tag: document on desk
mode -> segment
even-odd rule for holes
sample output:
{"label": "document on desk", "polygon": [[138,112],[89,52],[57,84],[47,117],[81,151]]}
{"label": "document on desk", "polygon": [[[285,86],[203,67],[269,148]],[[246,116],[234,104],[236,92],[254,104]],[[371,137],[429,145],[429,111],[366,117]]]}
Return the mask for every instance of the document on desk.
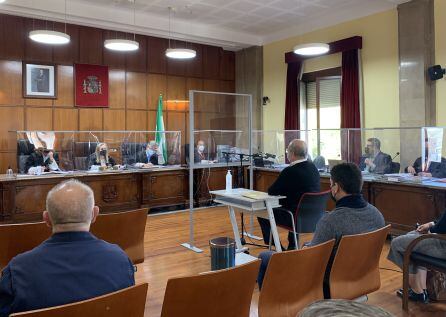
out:
{"label": "document on desk", "polygon": [[249,190],[251,191],[243,192],[242,191],[241,196],[256,200],[262,200],[268,197],[269,196],[268,193],[264,192],[257,191],[251,190],[253,191]]}

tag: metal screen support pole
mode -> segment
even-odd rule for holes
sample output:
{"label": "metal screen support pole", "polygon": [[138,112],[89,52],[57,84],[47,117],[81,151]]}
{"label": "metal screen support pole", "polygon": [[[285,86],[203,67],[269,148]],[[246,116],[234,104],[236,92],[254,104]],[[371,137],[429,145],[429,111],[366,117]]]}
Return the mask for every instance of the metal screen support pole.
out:
{"label": "metal screen support pole", "polygon": [[194,197],[193,177],[195,161],[194,154],[194,106],[194,90],[189,91],[189,121],[190,125],[189,138],[189,197],[189,242],[181,244],[182,246],[195,252],[200,253],[204,251],[194,246],[194,219],[193,215],[194,211]]}
{"label": "metal screen support pole", "polygon": [[[250,162],[249,171],[250,189],[253,190],[253,169],[252,148],[252,95],[249,95],[248,124],[248,134],[249,142],[248,140]],[[258,240],[262,240],[262,238],[257,236],[253,235],[254,220],[254,216],[253,213],[250,213],[250,219],[249,230],[250,231],[242,233],[246,236],[252,239]]]}

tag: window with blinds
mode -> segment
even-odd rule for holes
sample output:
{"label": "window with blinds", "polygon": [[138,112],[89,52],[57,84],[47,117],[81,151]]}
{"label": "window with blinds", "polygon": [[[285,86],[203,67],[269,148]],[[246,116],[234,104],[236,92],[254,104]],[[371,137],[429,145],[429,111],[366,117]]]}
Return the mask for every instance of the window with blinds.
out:
{"label": "window with blinds", "polygon": [[312,133],[309,142],[310,153],[313,158],[320,155],[327,159],[340,159],[340,154],[341,146],[339,128],[340,130],[340,102],[341,80],[341,76],[335,76],[324,78],[318,78],[314,81],[306,82],[304,86],[305,88],[305,107],[306,113],[305,117],[306,121],[304,126],[310,130],[317,130],[317,133]]}

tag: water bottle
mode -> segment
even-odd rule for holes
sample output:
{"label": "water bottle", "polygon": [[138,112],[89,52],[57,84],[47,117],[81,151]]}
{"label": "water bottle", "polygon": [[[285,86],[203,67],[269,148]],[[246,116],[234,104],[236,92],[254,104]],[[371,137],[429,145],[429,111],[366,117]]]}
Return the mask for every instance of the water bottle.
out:
{"label": "water bottle", "polygon": [[10,166],[8,166],[8,168],[6,172],[7,177],[10,178],[14,176],[13,170],[12,170]]}
{"label": "water bottle", "polygon": [[226,176],[226,191],[231,191],[232,189],[232,175],[230,170],[228,170]]}

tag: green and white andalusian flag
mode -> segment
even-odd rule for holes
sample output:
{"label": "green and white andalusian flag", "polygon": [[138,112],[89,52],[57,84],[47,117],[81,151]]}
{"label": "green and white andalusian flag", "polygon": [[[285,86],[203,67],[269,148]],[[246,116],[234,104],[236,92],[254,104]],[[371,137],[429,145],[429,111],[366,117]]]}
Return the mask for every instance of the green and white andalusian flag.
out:
{"label": "green and white andalusian flag", "polygon": [[156,131],[155,140],[157,143],[159,147],[159,151],[162,155],[162,158],[160,155],[158,159],[159,160],[159,164],[165,164],[167,161],[167,154],[166,137],[164,132],[165,130],[163,116],[163,102],[162,95],[160,94],[158,102],[157,112],[156,123]]}

